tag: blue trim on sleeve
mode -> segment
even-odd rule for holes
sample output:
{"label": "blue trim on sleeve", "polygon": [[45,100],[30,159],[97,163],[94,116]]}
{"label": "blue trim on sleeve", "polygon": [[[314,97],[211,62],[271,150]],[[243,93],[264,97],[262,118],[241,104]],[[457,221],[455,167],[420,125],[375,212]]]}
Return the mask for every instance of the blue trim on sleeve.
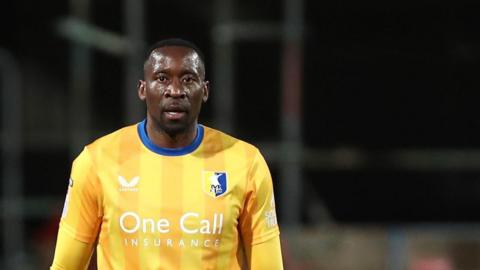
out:
{"label": "blue trim on sleeve", "polygon": [[179,156],[188,154],[196,150],[201,143],[203,139],[204,133],[204,129],[202,125],[197,125],[197,133],[195,138],[191,144],[184,147],[176,148],[166,148],[160,147],[156,145],[152,142],[148,136],[146,129],[146,118],[142,122],[138,123],[137,128],[138,133],[141,140],[144,145],[150,150],[160,155],[169,156]]}

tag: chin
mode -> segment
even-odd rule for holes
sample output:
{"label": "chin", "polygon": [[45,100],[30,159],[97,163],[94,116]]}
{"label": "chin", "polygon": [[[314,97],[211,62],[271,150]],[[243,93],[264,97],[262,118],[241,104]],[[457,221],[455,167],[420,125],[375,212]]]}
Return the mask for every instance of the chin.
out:
{"label": "chin", "polygon": [[171,136],[172,136],[187,132],[189,125],[182,123],[178,122],[180,123],[166,123],[161,126],[161,127],[165,132]]}

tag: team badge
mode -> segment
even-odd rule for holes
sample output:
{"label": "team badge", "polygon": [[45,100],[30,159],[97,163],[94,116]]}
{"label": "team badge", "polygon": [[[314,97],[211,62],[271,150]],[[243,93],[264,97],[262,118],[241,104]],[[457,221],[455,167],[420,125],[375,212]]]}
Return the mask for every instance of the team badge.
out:
{"label": "team badge", "polygon": [[209,195],[215,198],[220,196],[226,193],[228,186],[227,174],[226,172],[204,171],[203,172],[203,191],[207,193]]}

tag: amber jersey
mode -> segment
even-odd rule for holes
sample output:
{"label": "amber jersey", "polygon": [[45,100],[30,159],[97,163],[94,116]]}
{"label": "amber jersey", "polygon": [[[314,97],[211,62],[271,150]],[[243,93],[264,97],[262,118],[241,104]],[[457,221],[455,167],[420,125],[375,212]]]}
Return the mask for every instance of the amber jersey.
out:
{"label": "amber jersey", "polygon": [[268,167],[258,149],[247,143],[210,128],[201,125],[197,125],[197,134],[193,142],[187,147],[175,149],[160,148],[150,141],[146,132],[146,123],[144,121],[136,125],[127,127],[99,139],[86,147],[73,163],[70,182],[60,225],[60,230],[83,242],[91,243],[97,241],[97,263],[99,269],[240,269],[242,265],[242,245],[255,245],[276,237],[279,233],[276,217],[272,182]]}

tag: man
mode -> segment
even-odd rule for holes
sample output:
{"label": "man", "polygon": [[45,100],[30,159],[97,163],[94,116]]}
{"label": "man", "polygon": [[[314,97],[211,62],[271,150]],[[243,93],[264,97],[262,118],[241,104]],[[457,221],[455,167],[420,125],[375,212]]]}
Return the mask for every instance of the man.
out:
{"label": "man", "polygon": [[202,53],[193,43],[178,39],[168,39],[157,43],[149,53],[144,65],[144,80],[139,80],[138,95],[146,103],[147,111],[146,119],[137,125],[126,127],[99,139],[86,147],[73,163],[69,186],[59,230],[54,260],[51,269],[86,269],[95,245],[97,249],[97,264],[99,269],[283,269],[271,176],[263,158],[256,147],[197,123],[202,103],[207,101],[209,93],[209,82],[205,80],[205,68]]}

